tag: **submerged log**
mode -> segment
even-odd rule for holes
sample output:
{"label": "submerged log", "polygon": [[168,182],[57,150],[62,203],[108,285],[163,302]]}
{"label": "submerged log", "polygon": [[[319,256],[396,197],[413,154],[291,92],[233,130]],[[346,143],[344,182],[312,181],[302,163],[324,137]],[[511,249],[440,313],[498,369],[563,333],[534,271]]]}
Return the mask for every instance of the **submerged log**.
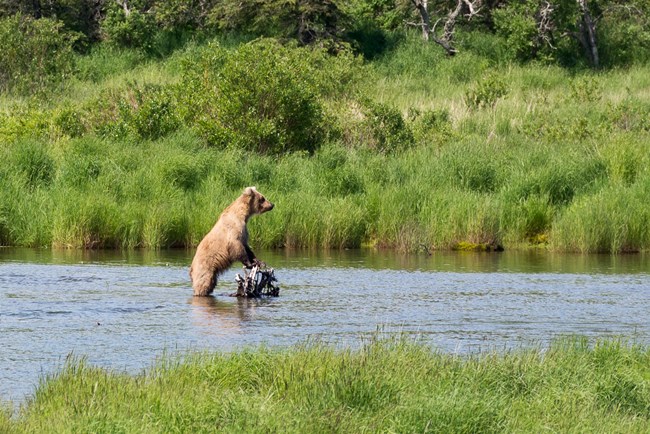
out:
{"label": "submerged log", "polygon": [[236,275],[235,280],[238,286],[236,296],[240,297],[259,298],[263,296],[271,296],[275,297],[279,296],[279,286],[276,284],[277,280],[274,275],[274,269],[270,268],[260,269],[259,265],[255,265],[249,270],[244,267],[244,274],[243,278],[240,274]]}

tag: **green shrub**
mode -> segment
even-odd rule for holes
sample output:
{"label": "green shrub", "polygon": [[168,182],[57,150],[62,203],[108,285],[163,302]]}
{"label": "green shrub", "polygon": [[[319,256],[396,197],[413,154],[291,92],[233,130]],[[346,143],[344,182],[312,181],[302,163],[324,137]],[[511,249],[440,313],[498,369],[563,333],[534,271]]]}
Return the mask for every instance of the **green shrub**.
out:
{"label": "green shrub", "polygon": [[48,111],[37,107],[36,105],[29,104],[27,105],[17,105],[14,107],[10,107],[6,114],[0,110],[0,141],[8,143],[24,137],[33,137],[44,136],[50,128],[51,119],[51,115]]}
{"label": "green shrub", "polygon": [[83,119],[84,115],[82,111],[77,107],[70,105],[63,107],[55,112],[52,122],[55,127],[62,133],[72,137],[80,137],[88,130]]}
{"label": "green shrub", "polygon": [[650,58],[650,17],[647,12],[650,5],[646,0],[634,0],[625,2],[627,7],[620,6],[606,7],[597,27],[599,50],[601,56],[602,64],[610,66],[620,66],[635,63],[646,63]]}
{"label": "green shrub", "polygon": [[35,20],[30,17],[18,14],[5,18],[0,18],[0,90],[7,91],[15,91],[21,93],[36,93],[61,83],[72,74],[74,65],[73,46],[76,36],[64,30],[62,23],[55,20],[44,18]]}
{"label": "green shrub", "polygon": [[287,48],[272,40],[259,40],[241,46],[231,53],[213,45],[209,46],[204,59],[191,59],[185,67],[185,76],[177,91],[184,106],[182,110],[190,124],[195,126],[202,137],[211,145],[222,148],[231,147],[263,153],[276,154],[299,150],[312,152],[320,146],[326,135],[324,107],[319,97],[319,89],[312,75],[316,70],[310,63],[311,57],[307,49]]}
{"label": "green shrub", "polygon": [[101,24],[101,30],[104,35],[106,40],[113,45],[120,47],[135,48],[141,48],[145,50],[152,50],[157,30],[156,24],[153,14],[142,12],[132,5],[128,14],[115,2],[110,2],[107,9],[106,16]]}
{"label": "green shrub", "polygon": [[571,91],[569,95],[567,95],[570,101],[589,102],[593,103],[599,101],[602,97],[602,84],[598,78],[592,75],[584,75],[574,78],[571,82]]}
{"label": "green shrub", "polygon": [[400,111],[396,108],[386,104],[367,101],[364,105],[364,111],[365,119],[362,126],[367,132],[366,138],[370,141],[364,145],[371,147],[385,153],[394,153],[411,147],[415,142],[413,134],[409,126],[405,121]]}
{"label": "green shrub", "polygon": [[173,93],[165,87],[158,85],[145,85],[141,87],[134,86],[132,90],[134,104],[121,106],[125,109],[123,113],[123,118],[138,137],[146,139],[155,139],[166,135],[176,130],[179,126],[180,121],[177,116],[175,109],[176,102]]}
{"label": "green shrub", "polygon": [[537,5],[537,2],[528,0],[523,2],[512,2],[504,7],[495,9],[492,14],[497,35],[505,39],[507,50],[507,54],[511,59],[528,60],[535,58],[539,48],[537,38],[538,32],[535,14]]}
{"label": "green shrub", "polygon": [[441,144],[446,142],[454,136],[450,119],[449,111],[445,109],[430,109],[422,111],[410,107],[408,117],[415,142],[423,144]]}
{"label": "green shrub", "polygon": [[130,83],[127,87],[116,91],[105,92],[96,100],[88,104],[86,111],[94,118],[92,122],[99,133],[104,136],[122,139],[129,135],[141,140],[145,139],[154,140],[167,135],[178,129],[182,123],[177,110],[177,103],[175,90],[168,86],[152,84],[144,84]]}
{"label": "green shrub", "polygon": [[625,131],[650,131],[650,106],[639,98],[633,97],[629,97],[615,104],[609,104],[605,118],[604,123],[613,125],[619,129]]}
{"label": "green shrub", "polygon": [[502,76],[496,73],[491,73],[478,80],[465,94],[465,101],[468,107],[472,108],[493,107],[499,99],[507,95],[508,91],[508,87]]}

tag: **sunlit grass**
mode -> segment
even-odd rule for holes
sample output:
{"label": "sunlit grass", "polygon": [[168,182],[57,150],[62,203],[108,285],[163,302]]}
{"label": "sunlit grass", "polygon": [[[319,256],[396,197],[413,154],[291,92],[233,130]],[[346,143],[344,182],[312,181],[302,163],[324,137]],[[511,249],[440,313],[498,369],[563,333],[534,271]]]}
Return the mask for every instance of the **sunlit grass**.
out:
{"label": "sunlit grass", "polygon": [[560,339],[547,348],[520,349],[504,352],[488,351],[468,356],[444,354],[404,337],[396,340],[374,336],[357,349],[339,349],[319,343],[304,344],[283,349],[251,348],[229,353],[204,353],[175,358],[166,357],[141,374],[133,376],[90,366],[84,360],[71,360],[58,373],[43,380],[13,420],[5,413],[0,413],[0,426],[6,432],[183,432],[219,431],[224,432],[537,432],[548,430],[559,432],[647,432],[650,415],[649,371],[650,353],[647,348],[615,341],[589,342],[583,338]]}
{"label": "sunlit grass", "polygon": [[[128,92],[111,96],[101,92],[137,82],[168,86],[179,81],[181,59],[196,53],[200,44],[191,44],[166,58],[145,57],[141,53],[100,47],[79,61],[80,74],[59,97],[40,102],[2,96],[0,190],[0,245],[125,248],[195,246],[227,205],[248,185],[255,185],[278,205],[273,212],[250,221],[251,243],[265,247],[339,248],[372,246],[414,251],[477,245],[511,248],[530,246],[585,252],[648,251],[650,244],[646,207],[650,174],[650,81],[647,67],[591,72],[538,64],[495,64],[479,53],[489,47],[469,37],[466,49],[453,58],[446,58],[437,47],[412,38],[363,67],[358,90],[363,97],[397,107],[413,132],[414,144],[384,151],[372,147],[374,129],[383,124],[367,124],[362,99],[352,95],[326,103],[334,127],[330,141],[312,155],[300,153],[272,156],[249,154],[237,150],[209,148],[193,128],[181,124],[159,139],[145,140],[111,124],[120,112],[101,106],[102,98],[123,98],[132,105]],[[439,123],[418,124],[417,113],[435,112]],[[476,96],[481,104],[473,106],[469,94]],[[491,95],[491,87],[503,87]]]}

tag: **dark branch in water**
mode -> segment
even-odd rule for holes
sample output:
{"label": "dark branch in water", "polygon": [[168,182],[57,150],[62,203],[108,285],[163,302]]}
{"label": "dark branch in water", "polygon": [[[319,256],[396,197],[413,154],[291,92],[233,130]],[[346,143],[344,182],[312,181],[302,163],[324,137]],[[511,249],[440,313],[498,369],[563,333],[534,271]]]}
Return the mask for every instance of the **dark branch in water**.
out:
{"label": "dark branch in water", "polygon": [[235,280],[238,285],[236,296],[241,297],[258,298],[264,296],[272,296],[277,297],[279,294],[279,286],[276,284],[277,280],[274,275],[274,270],[271,268],[261,270],[259,265],[255,265],[249,270],[244,267],[244,278],[239,274],[236,275]]}

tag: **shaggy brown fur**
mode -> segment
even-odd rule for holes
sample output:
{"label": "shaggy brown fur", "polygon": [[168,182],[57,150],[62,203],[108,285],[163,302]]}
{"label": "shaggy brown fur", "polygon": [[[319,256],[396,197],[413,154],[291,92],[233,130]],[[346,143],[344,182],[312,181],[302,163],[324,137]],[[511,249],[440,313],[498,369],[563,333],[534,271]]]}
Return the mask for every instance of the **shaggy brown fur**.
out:
{"label": "shaggy brown fur", "polygon": [[206,296],[212,293],[216,285],[218,276],[227,269],[236,261],[240,261],[248,268],[260,263],[248,245],[248,234],[246,223],[251,216],[272,210],[274,205],[269,201],[253,187],[247,187],[241,196],[224,210],[213,228],[200,242],[190,268],[190,276],[195,296]]}

